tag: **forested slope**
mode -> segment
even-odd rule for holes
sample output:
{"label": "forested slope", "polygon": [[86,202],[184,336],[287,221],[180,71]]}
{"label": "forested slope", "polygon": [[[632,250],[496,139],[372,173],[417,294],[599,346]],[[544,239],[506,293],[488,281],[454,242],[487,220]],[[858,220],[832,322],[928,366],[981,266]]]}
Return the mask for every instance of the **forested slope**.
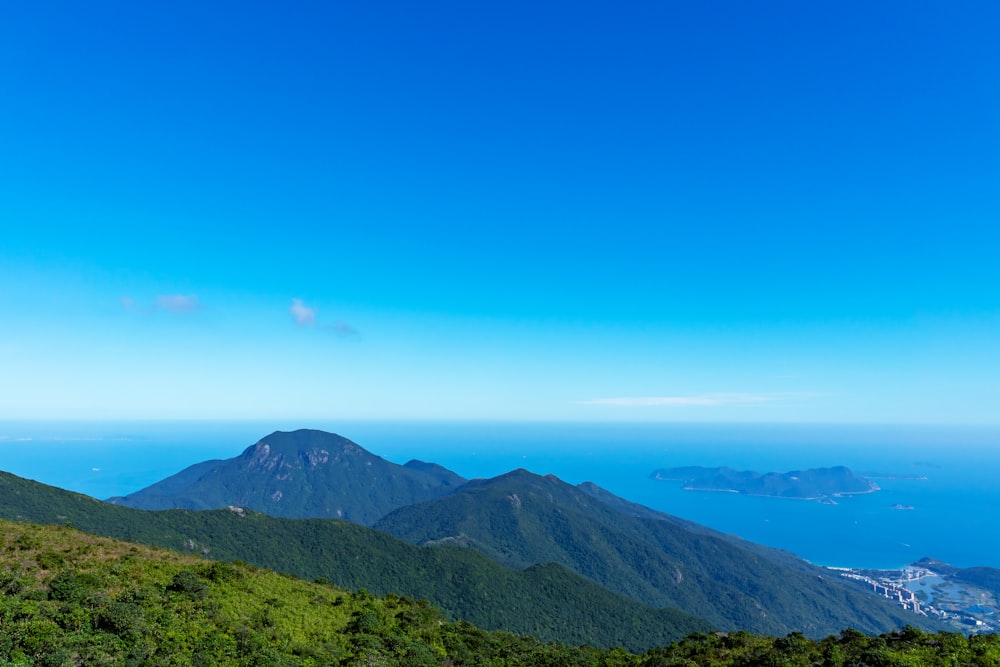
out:
{"label": "forested slope", "polygon": [[605,503],[606,494],[571,486],[550,475],[540,476],[521,469],[492,479],[473,481],[448,496],[397,509],[374,526],[417,545],[462,545],[481,551],[502,564],[517,568],[545,562],[559,563],[603,586],[650,605],[676,607],[706,619],[724,630],[744,629],[773,634],[801,631],[816,638],[849,626],[868,632],[883,632],[911,623],[928,623],[926,619],[899,608],[825,571],[801,561],[794,567],[785,564],[788,558],[764,557],[759,550],[744,548],[738,541],[722,539],[711,531],[693,529],[681,521],[661,518],[658,513],[623,501]]}
{"label": "forested slope", "polygon": [[619,645],[638,650],[676,640],[691,632],[709,630],[710,623],[675,609],[655,609],[609,591],[559,565],[543,564],[520,571],[507,568],[470,549],[415,547],[381,532],[344,521],[325,519],[283,519],[243,510],[190,511],[186,510],[144,511],[114,505],[0,472],[0,516],[7,519],[70,525],[91,533],[193,553],[227,561],[237,560],[310,579],[322,578],[349,589],[426,598],[446,611],[450,618],[468,620],[485,629],[502,629],[565,642],[608,646]]}
{"label": "forested slope", "polygon": [[235,505],[285,518],[340,518],[367,525],[396,508],[449,493],[463,484],[464,479],[440,466],[414,461],[404,465],[398,465],[373,454],[345,437],[311,428],[287,432],[278,431],[266,436],[237,456],[229,459],[199,463],[159,482],[126,496],[107,499],[112,503],[140,509],[215,509]]}
{"label": "forested slope", "polygon": [[[0,522],[0,664],[31,666],[130,665],[305,666],[405,665],[415,667],[552,667],[740,667],[884,665],[947,665],[994,666],[1000,664],[1000,638],[994,635],[967,637],[955,634],[925,634],[912,628],[873,638],[851,630],[816,642],[797,634],[776,638],[740,633],[694,634],[677,643],[634,654],[623,650],[565,646],[505,632],[485,632],[466,622],[449,622],[427,602],[396,596],[376,597],[364,592],[353,593],[322,583],[313,583],[240,564],[227,564],[88,535],[66,527]],[[612,624],[624,621],[611,615],[605,621]]]}

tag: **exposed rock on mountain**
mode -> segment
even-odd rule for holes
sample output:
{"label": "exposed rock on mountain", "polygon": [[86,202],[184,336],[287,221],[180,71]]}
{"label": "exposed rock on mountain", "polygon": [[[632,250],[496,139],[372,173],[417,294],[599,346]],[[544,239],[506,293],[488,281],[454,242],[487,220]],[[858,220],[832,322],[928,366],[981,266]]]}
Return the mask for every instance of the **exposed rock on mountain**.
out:
{"label": "exposed rock on mountain", "polygon": [[342,436],[315,430],[298,430],[293,432],[275,432],[248,448],[239,456],[231,459],[199,463],[159,482],[127,496],[108,499],[111,503],[141,509],[213,509],[231,506],[242,506],[275,516],[293,518],[340,518],[367,525],[396,508],[448,494],[466,481],[439,465],[413,461],[403,466],[382,459]]}

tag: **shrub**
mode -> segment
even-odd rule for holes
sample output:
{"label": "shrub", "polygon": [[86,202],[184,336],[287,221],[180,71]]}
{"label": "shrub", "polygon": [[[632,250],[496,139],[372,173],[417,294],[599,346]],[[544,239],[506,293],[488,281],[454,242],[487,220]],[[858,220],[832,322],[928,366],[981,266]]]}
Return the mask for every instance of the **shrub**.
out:
{"label": "shrub", "polygon": [[173,577],[172,582],[167,588],[170,591],[184,594],[193,599],[199,599],[205,597],[208,591],[208,586],[196,573],[190,570],[182,570]]}

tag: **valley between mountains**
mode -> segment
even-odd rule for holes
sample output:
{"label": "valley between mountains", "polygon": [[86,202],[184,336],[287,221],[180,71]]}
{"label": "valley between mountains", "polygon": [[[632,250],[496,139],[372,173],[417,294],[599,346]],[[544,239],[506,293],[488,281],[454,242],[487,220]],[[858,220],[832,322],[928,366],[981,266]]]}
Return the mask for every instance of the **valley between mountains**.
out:
{"label": "valley between mountains", "polygon": [[201,462],[136,493],[103,501],[0,473],[0,518],[44,524],[68,524],[84,532],[270,569],[357,590],[427,599],[451,618],[467,620],[487,630],[505,630],[575,645],[622,646],[638,651],[675,641],[693,632],[746,630],[774,636],[797,632],[818,638],[852,628],[868,633],[886,632],[909,625],[936,629],[929,620],[896,607],[855,582],[839,578],[788,553],[753,544],[636,504],[591,484],[569,485],[554,477],[516,470],[492,479],[466,480],[437,464],[415,461],[400,465],[382,459],[342,436],[311,430],[272,433],[232,459]]}

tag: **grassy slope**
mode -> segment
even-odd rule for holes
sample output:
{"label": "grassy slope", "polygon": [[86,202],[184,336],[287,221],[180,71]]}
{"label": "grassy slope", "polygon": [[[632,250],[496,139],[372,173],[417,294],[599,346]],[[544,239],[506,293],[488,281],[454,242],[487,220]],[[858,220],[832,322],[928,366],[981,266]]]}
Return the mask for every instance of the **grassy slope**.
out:
{"label": "grassy slope", "polygon": [[993,666],[1000,664],[1000,636],[928,635],[912,629],[873,638],[851,631],[816,642],[794,634],[779,639],[744,633],[692,635],[680,642],[635,655],[618,649],[573,648],[501,632],[486,633],[464,622],[450,623],[428,604],[395,596],[380,598],[304,581],[239,564],[227,564],[88,535],[67,527],[0,522],[0,665],[101,665],[330,666],[373,665],[512,667],[534,665],[574,667],[747,667],[785,665],[958,665]]}
{"label": "grassy slope", "polygon": [[0,522],[0,659],[3,663],[53,665],[80,664],[246,665],[395,664],[419,665],[460,664],[506,664],[512,656],[515,664],[556,661],[584,664],[618,653],[544,645],[538,641],[502,633],[487,634],[465,623],[447,623],[436,609],[422,602],[392,596],[380,599],[241,565],[225,564],[84,534],[69,528]]}
{"label": "grassy slope", "polygon": [[7,519],[71,525],[85,531],[140,543],[197,553],[222,560],[238,560],[311,579],[323,578],[348,588],[426,598],[456,618],[465,619],[487,629],[502,629],[565,642],[642,649],[672,641],[689,633],[709,629],[708,623],[676,610],[651,608],[608,591],[559,565],[542,565],[520,572],[501,566],[473,550],[419,548],[360,525],[328,519],[291,520],[249,512],[242,516],[228,510],[202,511],[173,510],[153,512],[112,505],[0,472],[0,516]]}

